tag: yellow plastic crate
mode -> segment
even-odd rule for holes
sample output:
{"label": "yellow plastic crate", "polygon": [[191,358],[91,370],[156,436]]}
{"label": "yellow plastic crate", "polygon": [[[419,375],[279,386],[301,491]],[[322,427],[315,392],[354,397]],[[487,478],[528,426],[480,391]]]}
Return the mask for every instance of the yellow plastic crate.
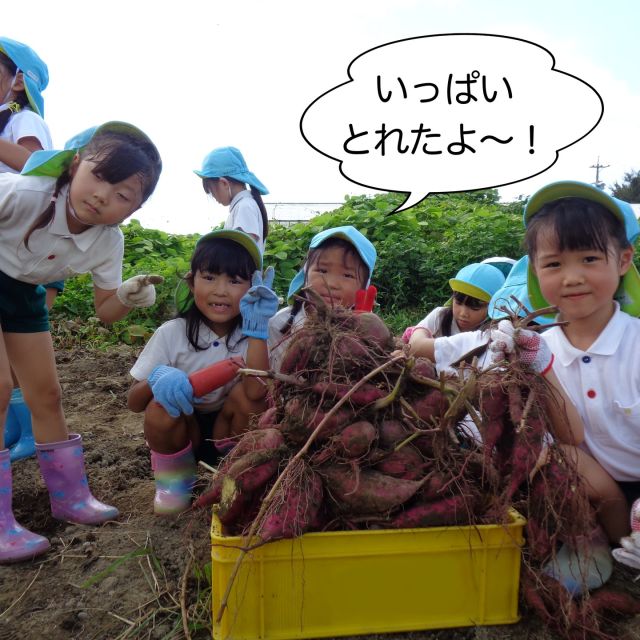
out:
{"label": "yellow plastic crate", "polygon": [[217,640],[263,640],[296,639],[513,623],[518,620],[518,596],[522,534],[525,520],[513,510],[510,524],[414,529],[310,533],[293,540],[282,540],[261,546],[245,556],[220,624],[214,621],[242,543],[241,537],[223,537],[217,517],[213,517],[211,534],[212,544],[213,638]]}

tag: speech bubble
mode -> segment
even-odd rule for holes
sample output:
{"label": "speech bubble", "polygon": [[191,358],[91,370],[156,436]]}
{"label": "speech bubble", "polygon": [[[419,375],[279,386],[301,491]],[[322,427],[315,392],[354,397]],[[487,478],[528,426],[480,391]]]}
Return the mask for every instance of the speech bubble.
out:
{"label": "speech bubble", "polygon": [[557,161],[559,152],[587,136],[603,118],[603,100],[593,86],[571,74],[555,69],[555,58],[547,49],[527,40],[501,35],[466,33],[454,33],[423,36],[391,42],[366,51],[355,58],[347,67],[350,80],[323,93],[306,108],[299,123],[304,140],[318,152],[340,163],[340,173],[350,181],[371,189],[408,193],[407,199],[396,211],[407,210],[431,194],[493,188],[525,180],[546,171]]}

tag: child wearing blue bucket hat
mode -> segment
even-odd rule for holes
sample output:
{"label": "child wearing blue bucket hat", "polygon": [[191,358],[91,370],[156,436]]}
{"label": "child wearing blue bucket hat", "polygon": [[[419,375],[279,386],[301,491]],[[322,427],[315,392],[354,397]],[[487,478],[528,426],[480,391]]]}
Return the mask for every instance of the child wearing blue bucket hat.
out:
{"label": "child wearing blue bucket hat", "polygon": [[488,319],[487,312],[488,304],[492,296],[504,283],[505,278],[502,272],[492,264],[472,263],[459,270],[453,279],[448,280],[452,291],[452,297],[444,306],[435,308],[420,322],[415,326],[407,328],[403,334],[403,342],[412,342],[412,349],[419,353],[421,340],[454,335],[462,332],[478,330]]}
{"label": "child wearing blue bucket hat", "polygon": [[[306,320],[306,295],[303,289],[308,286],[329,305],[353,308],[356,303],[358,292],[368,288],[368,293],[375,293],[375,288],[370,285],[377,255],[374,245],[359,231],[352,226],[341,226],[327,229],[315,235],[311,240],[304,265],[291,282],[287,296],[290,306],[279,311],[269,322],[269,350],[271,365],[274,370],[279,370],[281,361],[292,333],[300,328]],[[370,300],[369,308],[373,305],[373,300]]]}
{"label": "child wearing blue bucket hat", "polygon": [[268,194],[268,190],[260,180],[249,170],[242,154],[237,148],[228,146],[214,149],[204,157],[201,169],[193,171],[201,178],[204,191],[222,205],[229,207],[229,213],[224,225],[224,229],[239,229],[250,235],[256,242],[262,252],[268,233],[268,218],[262,195]]}
{"label": "child wearing blue bucket hat", "polygon": [[[125,243],[119,225],[144,203],[156,186],[161,170],[161,161],[156,147],[142,131],[127,123],[109,122],[95,129],[84,147],[56,152],[38,151],[32,154],[29,175],[1,173],[0,181],[0,423],[4,423],[12,385],[11,367],[20,381],[25,399],[32,414],[37,459],[49,494],[53,518],[80,524],[97,524],[118,517],[118,509],[95,500],[87,483],[81,435],[69,433],[63,411],[43,287],[40,283],[84,273],[92,274],[96,314],[103,322],[110,323],[122,318],[133,308],[151,306],[155,300],[154,277],[139,275],[122,282],[122,259]],[[47,551],[49,540],[20,526],[13,516],[10,454],[0,435],[0,563],[29,559]]]}
{"label": "child wearing blue bucket hat", "polygon": [[50,149],[52,145],[50,132],[44,120],[44,104],[42,93],[48,83],[48,73],[47,66],[31,48],[24,44],[6,37],[0,37],[0,172],[20,173],[31,152],[41,149]]}
{"label": "child wearing blue bucket hat", "polygon": [[[557,319],[568,323],[544,331],[540,345],[528,331],[520,331],[515,343],[545,355],[538,358],[553,359],[553,368],[579,412],[584,424],[584,446],[573,452],[581,475],[585,478],[592,501],[598,509],[598,519],[612,544],[629,535],[629,504],[640,498],[640,413],[639,409],[640,389],[640,276],[633,262],[633,244],[640,235],[638,221],[631,206],[590,184],[563,180],[545,186],[530,197],[524,210],[525,240],[528,256],[528,293],[534,309],[554,305],[558,310]],[[507,334],[514,332],[507,321],[501,321]],[[616,558],[624,561],[626,549],[616,552]],[[640,556],[640,544],[635,544],[636,550]]]}

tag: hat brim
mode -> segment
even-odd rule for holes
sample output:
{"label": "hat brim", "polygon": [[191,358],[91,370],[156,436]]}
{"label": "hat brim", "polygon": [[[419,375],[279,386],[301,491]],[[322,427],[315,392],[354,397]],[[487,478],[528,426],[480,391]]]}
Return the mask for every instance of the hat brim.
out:
{"label": "hat brim", "polygon": [[34,81],[24,74],[25,91],[31,107],[37,114],[44,118],[44,100],[39,89]]}
{"label": "hat brim", "polygon": [[458,280],[454,278],[449,280],[449,283],[452,290],[488,303],[491,299],[491,295],[482,289],[462,280]]}
{"label": "hat brim", "polygon": [[268,195],[269,192],[265,185],[250,171],[242,172],[230,172],[219,174],[217,172],[200,170],[192,170],[196,175],[203,179],[218,179],[223,177],[230,178],[249,185],[255,187],[261,195]]}
{"label": "hat brim", "polygon": [[[76,153],[85,146],[95,136],[102,133],[118,133],[128,135],[136,139],[141,140],[153,147],[160,156],[154,144],[148,136],[138,128],[128,123],[120,121],[110,121],[96,127],[88,129],[82,133],[92,132],[81,145],[63,150],[52,150],[46,151],[40,150],[32,153],[21,171],[23,175],[58,177],[69,167]],[[80,139],[83,134],[79,134],[76,138]]]}

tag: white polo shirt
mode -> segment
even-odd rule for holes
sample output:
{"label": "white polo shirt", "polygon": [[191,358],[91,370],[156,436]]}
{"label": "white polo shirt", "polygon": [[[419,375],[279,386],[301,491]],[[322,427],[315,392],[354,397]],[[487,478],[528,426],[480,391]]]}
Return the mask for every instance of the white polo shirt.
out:
{"label": "white polo shirt", "polygon": [[[42,117],[29,109],[24,109],[12,115],[0,135],[0,139],[4,139],[16,144],[21,140],[25,138],[37,138],[43,150],[48,150],[52,148],[52,141],[49,129]],[[0,172],[18,173],[20,172],[0,161]],[[4,108],[8,108],[7,105],[2,105],[0,109]]]}
{"label": "white polo shirt", "polygon": [[250,191],[245,189],[234,196],[229,205],[229,214],[224,226],[225,229],[238,229],[243,231],[258,238],[256,242],[261,252],[264,252],[264,244],[262,216],[259,206],[253,197]]}
{"label": "white polo shirt", "polygon": [[282,333],[282,329],[289,320],[291,313],[291,305],[280,310],[269,320],[268,329],[268,343],[270,366],[275,371],[280,371],[281,363],[289,341],[292,336],[304,323],[307,317],[304,305],[295,316],[293,323],[289,331],[285,334]]}
{"label": "white polo shirt", "polygon": [[54,218],[47,227],[34,231],[29,238],[29,248],[25,246],[24,237],[33,223],[48,206],[55,187],[55,178],[22,176],[18,174],[5,173],[0,175],[0,271],[19,281],[35,284],[67,279],[80,274],[90,272],[97,287],[107,290],[116,289],[122,282],[122,262],[124,250],[124,237],[118,226],[97,225],[77,234],[72,234],[69,230],[66,217],[66,201],[68,185],[62,189],[56,202]]}
{"label": "white polo shirt", "polygon": [[[199,341],[202,346],[209,345],[207,349],[196,351],[188,340],[186,332],[186,319],[178,318],[162,324],[154,333],[144,348],[130,372],[131,376],[139,381],[146,380],[156,366],[165,365],[179,369],[188,375],[213,364],[234,356],[239,356],[246,360],[248,340],[242,338],[241,328],[239,326],[229,338],[230,347],[227,347],[227,339],[217,335],[204,324],[200,325]],[[234,380],[204,396],[196,406],[197,410],[202,413],[210,413],[221,408],[227,396],[237,381]]]}
{"label": "white polo shirt", "polygon": [[574,403],[585,425],[585,443],[588,450],[613,478],[620,481],[640,481],[640,320],[622,312],[616,302],[616,310],[610,321],[590,348],[585,351],[575,348],[568,340],[560,327],[553,327],[542,334],[555,356],[553,368],[568,395]]}

